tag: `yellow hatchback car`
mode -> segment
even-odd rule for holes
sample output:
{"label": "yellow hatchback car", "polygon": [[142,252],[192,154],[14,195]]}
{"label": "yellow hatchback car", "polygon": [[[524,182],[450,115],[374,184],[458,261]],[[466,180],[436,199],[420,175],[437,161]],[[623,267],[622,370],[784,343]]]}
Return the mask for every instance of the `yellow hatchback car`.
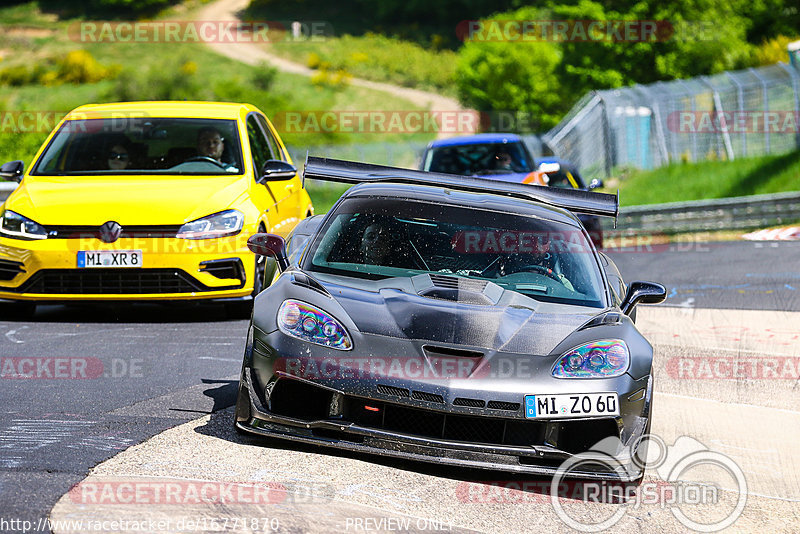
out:
{"label": "yellow hatchback car", "polygon": [[26,312],[42,301],[226,299],[237,309],[244,309],[262,288],[269,265],[247,249],[247,237],[261,231],[287,235],[301,219],[313,214],[313,207],[287,151],[269,120],[259,109],[247,104],[197,102],[137,102],[83,106],[69,113],[48,138],[26,173],[21,160],[2,165],[0,176],[22,182],[6,201],[0,213],[0,298],[25,303]]}

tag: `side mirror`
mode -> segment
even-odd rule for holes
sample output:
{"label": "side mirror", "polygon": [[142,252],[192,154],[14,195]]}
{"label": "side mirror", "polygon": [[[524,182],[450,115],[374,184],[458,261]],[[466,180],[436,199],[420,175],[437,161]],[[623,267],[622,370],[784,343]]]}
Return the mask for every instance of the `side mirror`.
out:
{"label": "side mirror", "polygon": [[645,304],[655,304],[663,302],[666,298],[666,288],[662,285],[657,283],[642,281],[637,281],[631,283],[625,296],[620,306],[623,313],[629,315],[636,305],[640,303]]}
{"label": "side mirror", "polygon": [[544,162],[539,165],[538,171],[546,174],[550,174],[560,172],[561,168],[560,164],[556,162]]}
{"label": "side mirror", "polygon": [[276,259],[279,268],[282,272],[287,269],[289,264],[286,249],[285,240],[280,236],[272,234],[262,233],[258,233],[251,236],[248,240],[247,244],[249,249],[256,254],[264,256],[270,256]]}
{"label": "side mirror", "polygon": [[24,172],[24,162],[18,160],[3,164],[0,168],[0,178],[20,182]]}
{"label": "side mirror", "polygon": [[596,179],[592,179],[588,186],[588,190],[591,190],[603,187],[604,184],[602,180],[595,178]]}
{"label": "side mirror", "polygon": [[296,176],[298,170],[294,166],[286,162],[278,160],[269,160],[263,165],[262,174],[259,181],[277,181],[290,179]]}

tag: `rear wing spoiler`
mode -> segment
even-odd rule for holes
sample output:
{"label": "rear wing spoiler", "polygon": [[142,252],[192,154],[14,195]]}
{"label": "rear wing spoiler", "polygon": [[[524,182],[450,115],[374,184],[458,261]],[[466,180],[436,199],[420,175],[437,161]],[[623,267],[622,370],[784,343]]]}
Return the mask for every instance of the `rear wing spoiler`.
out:
{"label": "rear wing spoiler", "polygon": [[472,192],[498,194],[543,203],[583,214],[612,217],[616,220],[619,209],[618,196],[614,194],[598,193],[574,189],[561,189],[499,181],[482,178],[431,172],[308,156],[305,163],[304,178],[345,183],[382,183],[386,182],[436,186]]}

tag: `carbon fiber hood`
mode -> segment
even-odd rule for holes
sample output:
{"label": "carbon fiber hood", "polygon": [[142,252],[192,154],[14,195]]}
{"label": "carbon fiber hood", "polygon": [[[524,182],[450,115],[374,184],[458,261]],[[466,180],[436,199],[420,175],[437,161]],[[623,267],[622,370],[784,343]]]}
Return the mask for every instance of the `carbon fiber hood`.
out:
{"label": "carbon fiber hood", "polygon": [[592,318],[594,314],[578,313],[554,313],[542,309],[564,308],[576,310],[568,306],[542,304],[515,292],[501,290],[496,303],[472,303],[420,295],[395,288],[382,288],[375,292],[322,283],[361,332],[391,337],[483,348],[493,351],[546,355],[577,328]]}

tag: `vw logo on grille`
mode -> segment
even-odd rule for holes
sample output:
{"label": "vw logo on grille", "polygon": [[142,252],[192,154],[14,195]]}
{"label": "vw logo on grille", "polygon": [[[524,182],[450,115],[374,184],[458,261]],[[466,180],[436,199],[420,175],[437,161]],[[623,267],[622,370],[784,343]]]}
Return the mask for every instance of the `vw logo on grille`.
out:
{"label": "vw logo on grille", "polygon": [[102,242],[108,243],[112,243],[116,241],[121,236],[122,230],[122,226],[118,223],[113,221],[109,221],[100,226],[100,238]]}

